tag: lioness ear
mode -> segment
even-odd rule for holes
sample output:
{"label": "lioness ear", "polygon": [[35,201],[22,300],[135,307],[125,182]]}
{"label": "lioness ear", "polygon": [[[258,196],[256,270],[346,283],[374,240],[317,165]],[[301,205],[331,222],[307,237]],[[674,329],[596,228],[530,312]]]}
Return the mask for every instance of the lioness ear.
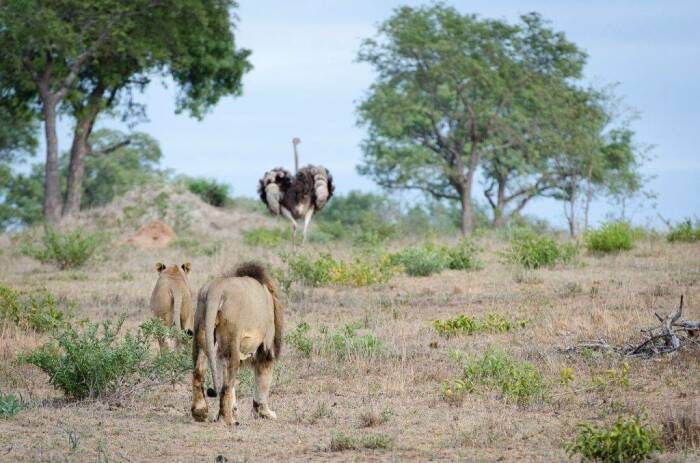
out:
{"label": "lioness ear", "polygon": [[188,273],[192,270],[191,269],[192,266],[190,262],[185,262],[187,263],[182,264],[181,268],[187,273]]}
{"label": "lioness ear", "polygon": [[156,269],[159,273],[167,267],[163,264],[164,263],[158,262],[155,267],[156,267]]}

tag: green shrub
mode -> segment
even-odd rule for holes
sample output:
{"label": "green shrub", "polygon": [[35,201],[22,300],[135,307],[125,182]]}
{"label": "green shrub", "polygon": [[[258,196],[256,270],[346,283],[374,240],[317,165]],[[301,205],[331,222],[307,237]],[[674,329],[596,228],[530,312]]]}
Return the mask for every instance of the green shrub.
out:
{"label": "green shrub", "polygon": [[583,461],[620,462],[638,462],[646,460],[655,452],[664,450],[662,440],[658,431],[637,417],[627,420],[619,416],[615,423],[609,427],[596,427],[588,423],[582,423],[578,425],[579,432],[575,440],[565,447],[570,456],[580,454]]}
{"label": "green shrub", "polygon": [[668,233],[667,238],[668,242],[691,242],[700,241],[700,225],[693,226],[691,219],[688,219],[678,224]]}
{"label": "green shrub", "polygon": [[181,336],[164,327],[158,327],[159,322],[153,321],[145,323],[136,334],[128,333],[118,340],[117,337],[124,321],[123,315],[115,325],[108,321],[102,323],[101,327],[96,323],[88,323],[81,331],[70,326],[66,328],[51,341],[31,352],[19,357],[22,361],[36,366],[49,375],[49,383],[64,392],[67,397],[74,399],[94,398],[101,397],[113,391],[118,387],[138,379],[171,378],[183,369],[185,364],[189,367],[191,360],[186,346],[176,355],[169,353],[159,353],[154,357],[150,355],[150,348],[154,337],[174,335]]}
{"label": "green shrub", "polygon": [[408,275],[413,276],[427,276],[441,271],[448,267],[450,263],[450,259],[442,248],[436,247],[430,244],[419,247],[407,248],[395,253],[391,256],[392,262],[401,266]]}
{"label": "green shrub", "polygon": [[586,247],[590,252],[608,253],[629,250],[633,247],[634,238],[632,229],[628,223],[624,222],[609,222],[604,225],[598,230],[592,230],[586,233],[584,238]]}
{"label": "green shrub", "polygon": [[13,394],[0,394],[0,419],[8,419],[12,418],[18,414],[23,407],[23,405],[19,398],[18,398]]}
{"label": "green shrub", "polygon": [[55,265],[60,269],[75,268],[80,267],[86,263],[93,255],[104,237],[101,233],[90,233],[77,228],[75,230],[64,233],[59,232],[50,226],[46,226],[41,242],[42,246],[37,246],[33,244],[27,244],[21,248],[22,254],[29,256],[43,263],[50,263]]}
{"label": "green shrub", "polygon": [[543,399],[546,389],[546,385],[542,376],[531,363],[516,360],[500,349],[491,347],[479,358],[468,358],[463,361],[463,376],[452,383],[443,383],[441,390],[460,390],[464,392],[476,392],[480,387],[488,389],[498,389],[506,400],[511,400],[521,405],[525,405],[536,399]]}
{"label": "green shrub", "polygon": [[352,286],[367,286],[388,281],[395,274],[394,267],[387,256],[375,256],[368,254],[356,255],[350,262],[333,259],[330,253],[322,253],[315,259],[303,254],[285,254],[281,255],[282,260],[288,265],[288,279],[312,286],[320,286],[334,284]]}
{"label": "green shrub", "polygon": [[444,320],[434,320],[433,325],[434,329],[440,334],[447,337],[462,334],[470,335],[476,333],[498,333],[510,331],[517,328],[521,328],[527,326],[528,320],[511,320],[495,313],[489,313],[484,320],[480,320],[461,314],[452,319]]}
{"label": "green shrub", "polygon": [[476,256],[481,249],[471,241],[466,239],[463,240],[455,246],[450,248],[444,248],[444,251],[449,259],[447,267],[453,270],[476,270],[480,269],[484,266]]}
{"label": "green shrub", "polygon": [[57,298],[51,293],[44,289],[27,292],[22,292],[6,287],[0,286],[0,321],[9,321],[25,329],[29,328],[39,332],[44,332],[53,330],[64,326],[69,318],[69,313],[60,309]]}
{"label": "green shrub", "polygon": [[280,245],[287,242],[291,242],[292,234],[289,228],[284,229],[280,228],[274,228],[274,229],[262,227],[252,229],[243,231],[243,243],[248,246],[253,246],[272,247]]}
{"label": "green shrub", "polygon": [[231,199],[229,195],[230,186],[224,183],[220,183],[213,179],[199,178],[189,178],[184,181],[189,191],[199,196],[204,201],[216,207],[222,207],[231,203]]}
{"label": "green shrub", "polygon": [[374,333],[366,333],[360,336],[357,332],[358,328],[357,324],[347,324],[340,330],[335,332],[329,333],[325,329],[321,332],[324,334],[324,345],[326,351],[332,353],[340,360],[344,360],[356,356],[371,358],[377,357],[383,354],[385,348],[383,343]]}
{"label": "green shrub", "polygon": [[543,267],[550,267],[554,265],[558,262],[565,263],[572,261],[578,254],[578,247],[575,243],[567,244],[560,244],[553,238],[547,235],[535,232],[533,230],[521,228],[522,229],[513,229],[511,232],[509,249],[505,252],[505,256],[508,261],[521,265],[526,268],[535,269]]}
{"label": "green shrub", "polygon": [[286,341],[293,346],[306,358],[310,358],[313,351],[313,339],[307,335],[311,328],[309,324],[305,322],[300,322],[291,333],[287,334],[285,338]]}

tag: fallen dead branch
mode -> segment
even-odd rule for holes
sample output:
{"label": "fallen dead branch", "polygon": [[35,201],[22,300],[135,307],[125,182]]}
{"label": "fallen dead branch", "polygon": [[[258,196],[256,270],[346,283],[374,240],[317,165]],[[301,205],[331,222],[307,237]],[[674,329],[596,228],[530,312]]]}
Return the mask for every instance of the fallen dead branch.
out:
{"label": "fallen dead branch", "polygon": [[624,356],[648,358],[658,355],[664,355],[676,352],[686,348],[700,348],[700,321],[688,320],[681,319],[684,301],[682,294],[678,308],[663,317],[656,313],[655,315],[660,325],[640,330],[644,334],[644,338],[636,343],[619,346],[612,346],[600,337],[597,341],[587,341],[581,342],[574,346],[559,350],[565,353],[580,352],[584,350],[591,350],[612,351]]}

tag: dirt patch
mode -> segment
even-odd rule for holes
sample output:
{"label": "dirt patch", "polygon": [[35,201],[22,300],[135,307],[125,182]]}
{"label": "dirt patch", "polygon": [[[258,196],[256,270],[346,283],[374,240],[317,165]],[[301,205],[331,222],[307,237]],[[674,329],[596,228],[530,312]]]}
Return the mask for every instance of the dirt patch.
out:
{"label": "dirt patch", "polygon": [[167,224],[159,220],[155,220],[139,229],[136,233],[127,240],[128,243],[141,248],[165,248],[176,236],[174,230]]}

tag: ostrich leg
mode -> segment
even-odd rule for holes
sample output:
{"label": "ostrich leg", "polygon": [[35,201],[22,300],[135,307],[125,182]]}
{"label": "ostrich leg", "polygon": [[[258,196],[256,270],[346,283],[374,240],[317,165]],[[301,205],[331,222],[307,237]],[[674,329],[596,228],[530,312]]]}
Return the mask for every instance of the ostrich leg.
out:
{"label": "ostrich leg", "polygon": [[304,218],[303,237],[302,244],[306,242],[307,236],[307,230],[314,212],[313,206],[307,210],[307,211]]}
{"label": "ostrich leg", "polygon": [[292,222],[293,232],[292,240],[293,242],[294,243],[298,226],[296,221],[289,210],[285,207],[281,207],[280,209],[283,216],[287,218]]}

